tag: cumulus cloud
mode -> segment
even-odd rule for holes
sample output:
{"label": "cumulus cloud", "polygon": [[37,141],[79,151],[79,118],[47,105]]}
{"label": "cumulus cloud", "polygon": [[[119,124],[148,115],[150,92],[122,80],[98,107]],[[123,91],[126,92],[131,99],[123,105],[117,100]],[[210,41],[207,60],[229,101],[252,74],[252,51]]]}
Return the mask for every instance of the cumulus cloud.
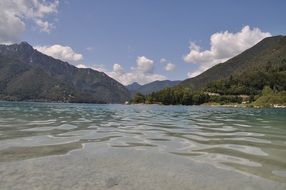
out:
{"label": "cumulus cloud", "polygon": [[142,72],[143,73],[147,73],[145,74],[152,73],[153,73],[154,65],[154,61],[149,59],[144,56],[140,56],[142,57],[138,57],[137,60],[137,67],[134,69]]}
{"label": "cumulus cloud", "polygon": [[244,26],[241,31],[236,33],[232,33],[228,31],[220,32],[212,34],[210,38],[210,50],[202,50],[202,48],[195,43],[191,42],[189,47],[190,51],[187,55],[183,56],[184,61],[188,63],[198,64],[198,69],[193,72],[188,72],[188,77],[195,77],[209,68],[219,63],[224,62],[256,44],[264,38],[272,35],[267,32],[263,32],[258,28],[251,28],[248,26]]}
{"label": "cumulus cloud", "polygon": [[111,71],[106,69],[103,65],[95,65],[89,66],[82,64],[78,64],[77,67],[80,68],[89,68],[102,72],[106,73],[109,76],[113,78],[118,81],[124,85],[126,85],[130,84],[134,82],[139,82],[137,83],[144,84],[149,83],[158,80],[164,80],[168,79],[164,76],[159,74],[154,73],[154,61],[144,56],[137,57],[137,58],[135,67],[131,67],[129,71],[125,71],[127,70],[121,65],[117,63],[114,64],[112,69]]}
{"label": "cumulus cloud", "polygon": [[75,66],[78,68],[89,68],[85,65],[83,64],[79,64]]}
{"label": "cumulus cloud", "polygon": [[25,31],[27,22],[31,22],[41,31],[45,32],[49,32],[53,29],[54,25],[50,22],[46,20],[46,17],[57,12],[57,9],[59,4],[59,0],[53,0],[49,1],[41,0],[1,0],[0,3],[0,43],[10,43],[17,42],[24,31]]}
{"label": "cumulus cloud", "polygon": [[104,65],[100,64],[102,65],[99,65],[95,64],[91,66],[86,65],[81,63],[82,64],[77,64],[76,67],[79,68],[90,68],[94,70],[107,73],[108,72],[105,68]]}
{"label": "cumulus cloud", "polygon": [[115,72],[117,74],[121,75],[125,74],[124,68],[119,64],[114,64],[113,67],[113,72]]}
{"label": "cumulus cloud", "polygon": [[164,58],[161,58],[160,61],[160,63],[164,64],[164,70],[169,72],[175,70],[176,66],[172,63]]}
{"label": "cumulus cloud", "polygon": [[45,54],[61,60],[73,63],[76,62],[83,60],[83,55],[74,51],[71,47],[67,46],[64,46],[56,44],[55,45],[49,46],[35,46],[34,48],[41,52]]}
{"label": "cumulus cloud", "polygon": [[145,57],[146,56],[140,56],[142,57],[138,57],[136,62],[136,66],[131,68],[130,72],[126,72],[124,68],[119,64],[114,64],[113,66],[113,70],[110,72],[106,72],[109,76],[117,80],[123,84],[126,85],[130,84],[134,82],[139,82],[137,83],[144,84],[149,83],[158,80],[166,80],[166,77],[162,75],[154,73],[154,61]]}

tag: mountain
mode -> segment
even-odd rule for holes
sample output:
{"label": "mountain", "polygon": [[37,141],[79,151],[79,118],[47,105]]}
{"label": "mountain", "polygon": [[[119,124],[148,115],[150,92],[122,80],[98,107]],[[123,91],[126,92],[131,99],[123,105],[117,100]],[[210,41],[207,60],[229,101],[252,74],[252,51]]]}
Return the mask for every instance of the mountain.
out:
{"label": "mountain", "polygon": [[286,36],[276,36],[274,37],[266,38],[251,48],[245,51],[239,55],[223,63],[216,65],[198,76],[184,81],[175,87],[164,89],[146,96],[138,94],[135,95],[132,101],[134,103],[146,103],[148,104],[157,103],[169,105],[170,104],[197,105],[205,103],[226,104],[241,104],[258,107],[286,107]]}
{"label": "mountain", "polygon": [[134,92],[136,91],[141,87],[143,86],[139,84],[140,83],[135,82],[131,84],[126,86],[126,87],[129,91]]}
{"label": "mountain", "polygon": [[141,85],[135,82],[130,85],[126,86],[131,92],[132,94],[136,94],[134,93],[138,92],[145,95],[150,94],[153,92],[156,92],[168,87],[172,87],[177,85],[182,81],[176,81],[164,80],[162,81],[156,81],[143,85]]}
{"label": "mountain", "polygon": [[26,42],[19,43],[21,44],[4,45],[0,45],[0,99],[3,100],[48,101],[71,102],[102,103],[121,103],[130,99],[130,93],[124,86],[104,73],[89,69],[81,69],[62,61],[43,54],[39,52]]}
{"label": "mountain", "polygon": [[233,75],[237,75],[243,72],[250,72],[255,70],[252,68],[263,67],[267,65],[271,67],[275,67],[275,63],[279,63],[286,58],[286,36],[275,36],[273,37],[269,37],[264,39],[251,48],[238,55],[223,63],[218,64],[199,75],[193,78],[187,79],[183,81],[180,85],[184,86],[188,86],[194,89],[200,89],[204,87],[209,83],[217,80],[226,79]]}

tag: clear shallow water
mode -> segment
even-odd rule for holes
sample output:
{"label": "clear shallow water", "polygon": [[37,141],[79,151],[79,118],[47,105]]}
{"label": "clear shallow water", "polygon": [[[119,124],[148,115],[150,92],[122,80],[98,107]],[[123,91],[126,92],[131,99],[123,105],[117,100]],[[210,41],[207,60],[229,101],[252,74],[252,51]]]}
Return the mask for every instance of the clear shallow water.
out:
{"label": "clear shallow water", "polygon": [[110,189],[233,189],[284,189],[286,185],[286,109],[249,109],[187,106],[127,105],[60,104],[48,103],[15,103],[0,102],[0,189]]}

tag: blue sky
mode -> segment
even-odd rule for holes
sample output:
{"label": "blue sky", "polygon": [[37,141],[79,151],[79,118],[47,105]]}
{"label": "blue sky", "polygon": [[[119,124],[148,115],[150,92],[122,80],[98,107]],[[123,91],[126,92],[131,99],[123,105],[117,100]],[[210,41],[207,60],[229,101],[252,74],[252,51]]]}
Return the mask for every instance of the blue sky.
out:
{"label": "blue sky", "polygon": [[[263,38],[272,35],[285,35],[286,29],[285,18],[286,20],[286,0],[275,0],[271,1],[255,0],[226,1],[222,0],[215,1],[167,0],[85,0],[81,1],[73,0],[55,1],[51,0],[46,2],[40,0],[38,4],[25,3],[25,6],[32,6],[34,10],[40,10],[31,16],[27,13],[22,11],[21,21],[24,25],[23,32],[18,32],[15,37],[7,36],[0,28],[0,40],[7,42],[27,41],[40,50],[55,57],[65,59],[59,52],[54,52],[63,47],[69,47],[75,55],[80,55],[79,57],[66,59],[73,64],[83,67],[91,67],[105,72],[116,79],[125,84],[135,82],[144,83],[159,79],[181,80],[196,75],[219,62],[224,61],[255,44]],[[41,11],[40,5],[50,7],[49,11]],[[216,38],[210,41],[210,37],[217,32]],[[41,25],[37,20],[45,21],[47,25]],[[47,49],[56,44],[60,45],[51,49]],[[0,4],[8,9],[5,3]],[[242,45],[234,44],[243,41]]]}

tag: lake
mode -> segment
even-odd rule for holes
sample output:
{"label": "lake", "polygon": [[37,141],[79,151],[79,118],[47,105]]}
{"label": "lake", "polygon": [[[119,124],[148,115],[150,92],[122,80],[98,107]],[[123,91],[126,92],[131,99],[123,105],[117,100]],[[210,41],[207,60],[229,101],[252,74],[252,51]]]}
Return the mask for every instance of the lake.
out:
{"label": "lake", "polygon": [[118,189],[127,190],[156,189],[172,190],[176,189],[249,190],[253,189],[278,190],[286,189],[286,109],[252,109],[194,106],[125,105],[66,104],[55,103],[0,102],[0,190],[57,190],[61,189],[82,190]]}

